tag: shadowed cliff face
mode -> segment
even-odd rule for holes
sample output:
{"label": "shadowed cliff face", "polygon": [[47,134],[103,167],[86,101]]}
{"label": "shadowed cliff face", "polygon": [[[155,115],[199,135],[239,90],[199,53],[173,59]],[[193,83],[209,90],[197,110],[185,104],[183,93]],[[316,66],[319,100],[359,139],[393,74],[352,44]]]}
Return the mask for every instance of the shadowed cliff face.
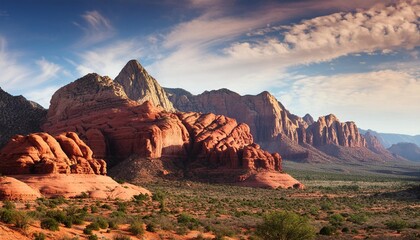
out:
{"label": "shadowed cliff face", "polygon": [[4,91],[0,87],[0,148],[6,144],[9,139],[13,136],[17,134],[26,134],[34,132],[41,131],[40,126],[46,115],[47,111],[39,105],[33,102],[27,100],[21,96],[13,96]]}
{"label": "shadowed cliff face", "polygon": [[[203,169],[207,172],[212,172],[212,169],[223,170],[229,169],[238,170],[238,174],[246,174],[242,177],[242,181],[251,175],[245,175],[253,171],[281,171],[281,158],[279,154],[271,154],[261,149],[259,145],[253,143],[253,138],[248,125],[244,124],[238,124],[236,120],[222,115],[191,112],[180,112],[174,113],[165,111],[160,107],[154,106],[150,100],[141,104],[127,96],[121,85],[106,77],[102,77],[96,74],[89,74],[59,89],[53,96],[47,120],[43,127],[45,131],[53,134],[68,131],[73,131],[79,134],[92,149],[96,157],[120,162],[134,155],[141,158],[161,159],[181,159],[188,169]],[[240,179],[240,175],[235,178]]]}

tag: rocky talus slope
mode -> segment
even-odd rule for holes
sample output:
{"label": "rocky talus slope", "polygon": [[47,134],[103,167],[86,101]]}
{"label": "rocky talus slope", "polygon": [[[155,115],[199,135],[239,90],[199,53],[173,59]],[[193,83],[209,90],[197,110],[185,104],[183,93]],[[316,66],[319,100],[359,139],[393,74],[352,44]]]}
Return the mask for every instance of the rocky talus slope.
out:
{"label": "rocky talus slope", "polygon": [[6,144],[9,139],[13,136],[17,134],[27,134],[40,131],[40,126],[42,122],[46,115],[47,111],[39,105],[35,103],[28,100],[21,96],[13,96],[4,91],[0,87],[0,148]]}

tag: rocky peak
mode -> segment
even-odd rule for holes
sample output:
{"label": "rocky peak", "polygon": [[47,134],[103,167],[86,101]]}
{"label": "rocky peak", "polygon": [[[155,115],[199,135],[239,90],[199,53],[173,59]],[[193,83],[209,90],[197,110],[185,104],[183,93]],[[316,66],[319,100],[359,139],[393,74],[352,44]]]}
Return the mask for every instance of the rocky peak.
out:
{"label": "rocky peak", "polygon": [[347,147],[366,147],[366,142],[359,132],[357,127],[354,122],[340,122],[338,118],[332,114],[328,115],[319,117],[318,121],[315,122],[307,128],[307,142],[315,146],[320,146],[332,144]]}
{"label": "rocky peak", "polygon": [[307,114],[302,118],[308,125],[312,125],[314,122],[314,120],[312,116],[308,113],[309,114]]}
{"label": "rocky peak", "polygon": [[40,131],[40,126],[44,120],[46,115],[47,111],[38,104],[28,100],[22,96],[13,96],[6,92],[0,88],[0,148],[13,136],[17,134],[28,134],[28,133]]}
{"label": "rocky peak", "polygon": [[159,106],[166,110],[171,112],[175,111],[175,110],[171,102],[168,98],[164,90],[153,77],[148,74],[148,73],[141,65],[137,60],[130,60],[121,71],[115,79],[114,81],[120,84],[129,98],[139,103],[142,103],[146,101],[151,101],[155,106]]}
{"label": "rocky peak", "polygon": [[105,76],[103,77],[95,73],[91,73],[61,88],[54,93],[50,102],[50,106],[47,117],[49,122],[56,122],[85,114],[88,114],[93,111],[97,111],[99,109],[117,107],[129,105],[136,105],[136,103],[128,98],[121,85],[113,82],[109,77]]}

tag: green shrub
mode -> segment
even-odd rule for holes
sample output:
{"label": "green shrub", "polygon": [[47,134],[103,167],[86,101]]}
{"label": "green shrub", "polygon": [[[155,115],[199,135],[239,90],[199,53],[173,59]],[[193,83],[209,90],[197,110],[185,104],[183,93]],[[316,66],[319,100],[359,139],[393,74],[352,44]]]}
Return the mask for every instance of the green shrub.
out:
{"label": "green shrub", "polygon": [[43,229],[47,229],[53,231],[58,231],[59,229],[59,223],[53,218],[49,217],[47,218],[43,218],[45,219],[41,220],[41,228]]}
{"label": "green shrub", "polygon": [[108,228],[109,225],[107,220],[103,218],[99,218],[95,221],[98,223],[99,227],[99,228],[104,229]]}
{"label": "green shrub", "polygon": [[101,208],[109,210],[113,209],[112,208],[111,206],[107,204],[103,204],[101,207]]}
{"label": "green shrub", "polygon": [[14,203],[10,201],[7,200],[3,202],[3,208],[11,210],[12,209],[16,209],[16,207],[15,203]]}
{"label": "green shrub", "polygon": [[343,229],[342,227],[342,232],[345,233],[349,233],[350,231],[348,227],[344,227]]}
{"label": "green shrub", "polygon": [[99,224],[97,222],[93,222],[86,226],[86,228],[87,228],[98,231],[100,228]]}
{"label": "green shrub", "polygon": [[348,221],[353,222],[351,223],[361,224],[365,223],[368,219],[366,215],[367,214],[362,213],[359,213],[355,214],[351,214],[348,219]]}
{"label": "green shrub", "polygon": [[52,218],[53,218],[60,223],[64,223],[67,218],[66,213],[64,211],[56,210],[49,210],[51,211],[47,211],[46,216]]}
{"label": "green shrub", "polygon": [[140,236],[144,234],[145,232],[143,225],[143,222],[142,222],[138,220],[134,221],[130,224],[129,230],[133,235]]}
{"label": "green shrub", "polygon": [[33,234],[34,238],[34,240],[44,240],[46,239],[46,235],[44,233],[40,232],[39,233],[35,233]]}
{"label": "green shrub", "polygon": [[15,211],[11,209],[1,209],[0,212],[0,221],[1,221],[8,224],[13,222],[14,217],[15,213]]}
{"label": "green shrub", "polygon": [[92,205],[90,206],[91,212],[92,213],[97,213],[98,211],[98,207],[96,205]]}
{"label": "green shrub", "polygon": [[199,221],[191,216],[185,213],[181,213],[177,218],[178,223],[189,228],[191,230],[196,229],[199,225]]}
{"label": "green shrub", "polygon": [[98,236],[96,235],[89,235],[88,238],[88,240],[98,240]]}
{"label": "green shrub", "polygon": [[386,222],[385,221],[385,225],[389,228],[387,229],[395,230],[399,231],[407,227],[408,225],[409,224],[405,221],[401,219],[392,219]]}
{"label": "green shrub", "polygon": [[27,212],[20,211],[16,211],[13,218],[13,222],[15,226],[16,227],[22,229],[27,229],[31,220],[31,218],[25,213]]}
{"label": "green shrub", "polygon": [[301,240],[313,239],[315,236],[315,232],[312,226],[308,223],[307,219],[296,214],[291,212],[273,212],[268,214],[263,217],[263,223],[259,224],[256,230],[256,235],[266,240],[276,240],[280,239],[297,240]]}
{"label": "green shrub", "polygon": [[334,226],[338,226],[342,224],[345,220],[345,219],[342,215],[338,214],[334,214],[330,216],[329,219],[330,224],[332,224]]}
{"label": "green shrub", "polygon": [[114,235],[113,240],[130,240],[132,239],[128,236],[125,236],[120,234],[115,236]]}
{"label": "green shrub", "polygon": [[328,236],[332,235],[336,232],[336,228],[332,226],[325,226],[321,228],[319,233],[320,235],[324,235]]}
{"label": "green shrub", "polygon": [[146,226],[146,230],[149,232],[156,232],[157,228],[156,224],[152,222],[148,223]]}

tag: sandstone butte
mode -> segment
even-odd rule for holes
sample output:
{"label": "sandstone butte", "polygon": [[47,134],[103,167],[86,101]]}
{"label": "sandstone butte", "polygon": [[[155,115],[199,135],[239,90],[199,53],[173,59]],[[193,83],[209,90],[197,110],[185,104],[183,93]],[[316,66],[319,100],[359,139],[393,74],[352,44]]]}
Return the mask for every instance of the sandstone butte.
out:
{"label": "sandstone butte", "polygon": [[132,156],[149,159],[180,159],[187,168],[187,172],[195,178],[201,179],[205,176],[209,176],[215,180],[216,176],[222,175],[220,181],[239,182],[246,183],[251,177],[264,172],[269,172],[280,178],[284,176],[291,180],[286,184],[278,184],[269,181],[263,186],[270,187],[304,187],[297,181],[286,174],[281,173],[281,156],[277,153],[272,154],[261,149],[259,145],[254,143],[249,126],[226,116],[209,113],[203,114],[192,112],[169,112],[158,106],[154,106],[151,101],[140,102],[129,98],[123,86],[107,77],[103,77],[96,74],[89,74],[61,88],[53,95],[46,122],[43,126],[44,131],[54,134],[70,131],[76,132],[92,149],[96,158],[104,158],[113,165],[122,162]]}
{"label": "sandstone butte", "polygon": [[45,196],[50,197],[60,195],[67,197],[75,197],[85,192],[96,198],[110,198],[131,199],[133,195],[137,195],[141,193],[151,194],[146,190],[132,185],[122,186],[110,178],[106,176],[106,164],[104,160],[93,158],[93,151],[73,132],[67,132],[53,137],[46,133],[38,133],[30,134],[26,136],[18,135],[12,138],[7,145],[0,150],[0,173],[8,177],[0,177],[0,199],[15,199],[28,200],[35,199],[41,196]]}

